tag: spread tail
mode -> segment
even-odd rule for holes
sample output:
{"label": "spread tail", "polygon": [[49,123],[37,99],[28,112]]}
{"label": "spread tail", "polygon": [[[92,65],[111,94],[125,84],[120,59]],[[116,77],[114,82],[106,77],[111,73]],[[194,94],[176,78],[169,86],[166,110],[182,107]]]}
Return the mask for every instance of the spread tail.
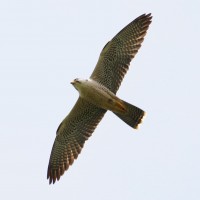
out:
{"label": "spread tail", "polygon": [[139,108],[124,101],[121,101],[123,104],[126,110],[125,112],[117,113],[114,112],[115,116],[116,115],[127,124],[135,129],[137,129],[140,123],[142,123],[142,120],[145,115],[145,112]]}

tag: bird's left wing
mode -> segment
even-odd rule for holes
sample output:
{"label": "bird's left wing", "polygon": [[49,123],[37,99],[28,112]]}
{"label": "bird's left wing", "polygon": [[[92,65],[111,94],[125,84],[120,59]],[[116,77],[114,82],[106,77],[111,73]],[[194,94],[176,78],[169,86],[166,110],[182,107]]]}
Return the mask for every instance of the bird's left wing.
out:
{"label": "bird's left wing", "polygon": [[95,68],[90,78],[100,83],[106,87],[114,93],[116,93],[129,67],[131,61],[137,53],[143,41],[150,24],[152,18],[151,14],[143,14],[134,20],[120,31],[113,39],[106,44],[101,53],[99,59]]}
{"label": "bird's left wing", "polygon": [[79,155],[84,145],[85,141],[89,138],[100,121],[105,114],[106,110],[97,107],[93,105],[79,97],[75,105],[69,114],[62,122],[58,128],[56,137],[53,145],[48,167],[47,176],[48,180],[49,178],[49,183],[55,183],[56,179],[59,180],[61,175],[63,174]]}

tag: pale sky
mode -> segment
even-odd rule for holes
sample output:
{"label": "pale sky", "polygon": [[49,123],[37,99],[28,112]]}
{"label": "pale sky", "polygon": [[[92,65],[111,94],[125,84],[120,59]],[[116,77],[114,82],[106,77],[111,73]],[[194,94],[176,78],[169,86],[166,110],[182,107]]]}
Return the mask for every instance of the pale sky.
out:
{"label": "pale sky", "polygon": [[[1,94],[0,113],[1,123],[0,146],[0,168],[1,172],[0,191],[1,198],[7,200],[11,199],[32,200],[38,199],[103,200],[178,200],[200,200],[200,120],[199,116],[200,112],[200,68],[199,50],[200,36],[200,4],[198,0],[189,1],[171,0],[167,1],[137,0],[104,0],[98,1],[86,0],[82,1],[62,0],[19,0],[0,1],[0,88]],[[69,83],[75,78],[88,78],[92,72],[102,48],[114,35],[130,22],[141,14],[151,12],[154,18],[139,52],[131,63],[130,68],[117,94],[121,98],[141,108],[147,112],[147,116],[139,130],[134,130],[124,123],[110,112],[107,113],[93,134],[87,142],[78,158],[66,173],[61,177],[60,181],[53,185],[49,185],[46,177],[46,173],[50,154],[58,125],[71,109],[78,97],[77,91]]]}

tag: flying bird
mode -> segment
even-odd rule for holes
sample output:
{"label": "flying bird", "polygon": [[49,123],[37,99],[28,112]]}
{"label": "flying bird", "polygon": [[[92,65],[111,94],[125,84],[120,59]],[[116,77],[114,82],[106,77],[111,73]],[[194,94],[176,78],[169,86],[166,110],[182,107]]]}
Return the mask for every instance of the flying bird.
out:
{"label": "flying bird", "polygon": [[58,127],[55,140],[52,148],[47,173],[47,179],[49,179],[49,184],[53,183],[60,178],[79,155],[83,147],[86,140],[91,136],[99,122],[100,122],[107,110],[111,111],[132,128],[137,129],[139,124],[141,123],[145,113],[142,109],[130,104],[116,96],[116,94],[127,71],[132,60],[140,48],[150,24],[152,18],[151,14],[143,14],[131,22],[106,44],[101,52],[99,59],[94,70],[89,79],[74,79],[71,83],[79,93],[79,97],[76,103],[70,112]]}

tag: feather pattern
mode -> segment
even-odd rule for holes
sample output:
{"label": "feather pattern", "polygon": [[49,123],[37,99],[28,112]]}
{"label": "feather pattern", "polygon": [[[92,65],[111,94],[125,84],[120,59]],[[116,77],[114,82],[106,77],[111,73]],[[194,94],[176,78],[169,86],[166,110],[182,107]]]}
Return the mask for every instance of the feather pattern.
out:
{"label": "feather pattern", "polygon": [[[56,137],[52,149],[47,172],[47,176],[50,184],[59,179],[79,155],[83,147],[85,142],[92,134],[98,124],[106,112],[106,110],[99,108],[80,97],[69,114],[62,122],[58,128]],[[131,61],[138,51],[150,24],[152,19],[151,14],[144,14],[137,18],[120,31],[111,41],[106,44],[101,53],[96,66],[90,78],[94,80],[101,85],[105,86],[109,90],[116,94],[117,91],[129,67]],[[133,123],[132,121],[132,117],[117,114],[120,118],[132,127],[136,127],[145,113],[141,110],[141,114],[137,115],[139,120]]]}
{"label": "feather pattern", "polygon": [[97,107],[89,103],[80,97],[77,102],[69,114],[62,122],[58,128],[56,137],[53,146],[49,162],[48,170],[47,174],[47,178],[49,178],[49,183],[55,183],[56,179],[59,180],[61,175],[65,174],[64,173],[79,155],[83,147],[85,142],[91,135],[102,118],[107,110],[105,110]]}
{"label": "feather pattern", "polygon": [[106,44],[101,53],[99,59],[95,68],[90,78],[102,84],[114,93],[116,94],[127,71],[129,67],[131,61],[134,57],[140,48],[145,36],[152,19],[151,14],[143,14],[134,20],[124,28],[110,41]]}

